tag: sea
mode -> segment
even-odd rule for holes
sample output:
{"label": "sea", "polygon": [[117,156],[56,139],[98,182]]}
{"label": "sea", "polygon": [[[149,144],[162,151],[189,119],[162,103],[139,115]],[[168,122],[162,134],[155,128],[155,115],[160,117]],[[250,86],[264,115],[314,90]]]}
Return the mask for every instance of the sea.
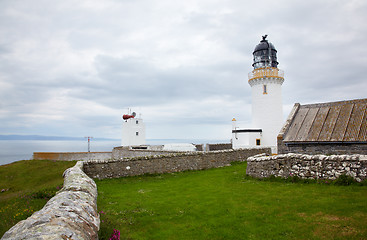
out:
{"label": "sea", "polygon": [[[83,141],[73,140],[25,140],[0,140],[0,165],[3,165],[22,160],[30,160],[33,156],[33,152],[88,152],[88,144],[87,140]],[[229,140],[217,140],[195,139],[147,139],[146,143],[150,145],[160,145],[170,143],[192,143],[196,144],[219,143],[229,143]],[[111,140],[107,141],[103,140],[90,141],[90,151],[95,152],[112,151],[113,148],[121,145],[121,140]]]}

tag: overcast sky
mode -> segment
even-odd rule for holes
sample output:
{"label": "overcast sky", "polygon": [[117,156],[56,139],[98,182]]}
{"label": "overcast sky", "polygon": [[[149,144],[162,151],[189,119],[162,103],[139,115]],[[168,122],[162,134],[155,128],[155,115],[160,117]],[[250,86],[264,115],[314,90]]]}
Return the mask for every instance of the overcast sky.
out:
{"label": "overcast sky", "polygon": [[283,87],[284,119],[296,101],[302,104],[363,98],[367,97],[367,0],[280,0],[276,1],[216,0],[80,0],[76,1],[22,0],[0,0],[0,134],[30,134],[81,137],[85,136],[121,138],[122,114],[127,113],[129,107],[141,114],[146,124],[147,138],[214,139],[231,139],[231,121],[233,117],[250,127],[251,117],[251,89],[247,82],[249,73],[252,69],[252,52],[261,39],[262,35],[268,34],[268,40],[273,43],[278,51],[279,68],[286,72]]}

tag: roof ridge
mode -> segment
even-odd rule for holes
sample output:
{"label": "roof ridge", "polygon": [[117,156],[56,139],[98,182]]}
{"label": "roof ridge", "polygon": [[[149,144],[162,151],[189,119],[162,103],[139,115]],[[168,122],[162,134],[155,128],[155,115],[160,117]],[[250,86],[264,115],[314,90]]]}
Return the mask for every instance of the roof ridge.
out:
{"label": "roof ridge", "polygon": [[367,103],[367,98],[362,99],[347,100],[331,102],[321,103],[317,103],[301,105],[301,106],[306,108],[315,107],[331,106],[335,105],[339,105],[343,103],[348,104],[363,103]]}

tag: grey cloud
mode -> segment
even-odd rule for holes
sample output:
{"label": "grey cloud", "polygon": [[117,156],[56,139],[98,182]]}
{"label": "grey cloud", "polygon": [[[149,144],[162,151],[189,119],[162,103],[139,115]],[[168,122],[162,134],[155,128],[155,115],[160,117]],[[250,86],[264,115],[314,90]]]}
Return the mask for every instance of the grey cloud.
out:
{"label": "grey cloud", "polygon": [[163,103],[167,101],[188,99],[201,100],[213,95],[235,95],[239,96],[243,92],[235,86],[243,85],[243,79],[247,73],[243,72],[240,64],[226,64],[217,66],[183,67],[165,70],[160,69],[151,65],[147,60],[134,58],[118,59],[106,56],[99,56],[96,60],[96,66],[99,78],[103,79],[104,87],[94,90],[97,95],[105,97],[112,94],[113,99],[108,98],[110,104],[126,101],[135,105],[147,105]]}
{"label": "grey cloud", "polygon": [[[150,129],[155,133],[162,131],[163,127],[180,125],[181,136],[198,126],[213,132],[220,128],[230,127],[230,119],[235,116],[246,122],[250,117],[251,89],[247,82],[247,74],[251,69],[253,48],[261,39],[261,35],[267,34],[278,50],[279,67],[285,71],[285,81],[283,87],[283,102],[287,107],[296,102],[306,103],[341,100],[365,97],[367,53],[365,42],[367,34],[367,1],[287,1],[200,1],[196,2],[174,1],[108,1],[104,2],[82,1],[75,3],[71,1],[53,2],[37,0],[31,3],[24,1],[1,1],[0,6],[0,89],[1,109],[5,113],[0,119],[3,131],[16,131],[40,134],[47,132],[60,133],[60,129],[68,129],[67,134],[78,134],[91,129],[99,129],[101,137],[105,128],[119,136],[120,115],[124,107],[139,106],[147,111],[145,118],[151,127],[159,130]],[[157,122],[156,115],[152,109],[162,109],[170,112]],[[39,124],[34,123],[43,116],[40,108],[51,115],[50,120]]]}

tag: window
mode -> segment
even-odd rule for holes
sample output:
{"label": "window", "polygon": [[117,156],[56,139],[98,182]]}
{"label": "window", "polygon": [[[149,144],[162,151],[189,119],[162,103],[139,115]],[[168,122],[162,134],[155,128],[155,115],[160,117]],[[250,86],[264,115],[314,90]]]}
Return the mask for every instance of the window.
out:
{"label": "window", "polygon": [[139,136],[139,132],[136,132],[136,136]]}
{"label": "window", "polygon": [[140,123],[138,122],[140,121],[136,120],[136,124]]}
{"label": "window", "polygon": [[263,94],[267,94],[267,85],[263,85]]}
{"label": "window", "polygon": [[259,146],[261,145],[261,143],[260,139],[256,139],[256,145]]}

